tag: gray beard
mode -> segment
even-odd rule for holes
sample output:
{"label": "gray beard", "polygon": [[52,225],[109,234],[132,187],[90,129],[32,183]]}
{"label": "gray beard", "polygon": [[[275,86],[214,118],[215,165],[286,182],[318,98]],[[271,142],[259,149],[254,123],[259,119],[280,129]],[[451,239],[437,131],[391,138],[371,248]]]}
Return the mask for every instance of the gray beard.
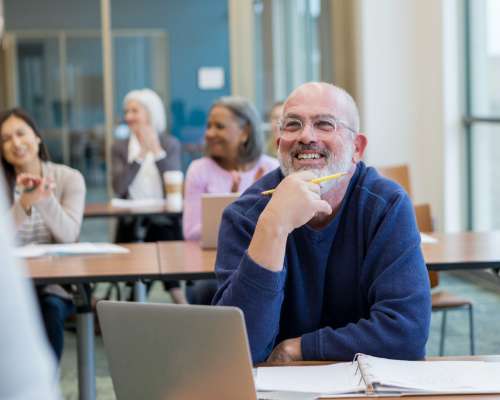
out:
{"label": "gray beard", "polygon": [[[280,168],[284,176],[287,176],[293,173],[306,170],[310,171],[315,174],[318,178],[323,176],[330,175],[342,172],[349,172],[353,166],[352,157],[354,153],[354,146],[349,146],[350,148],[346,151],[344,153],[341,158],[333,159],[332,154],[328,153],[326,157],[327,165],[322,168],[310,168],[306,167],[296,168],[293,167],[293,160],[290,153],[283,156],[279,150],[278,152],[278,159],[280,163]],[[325,194],[339,185],[339,180],[335,179],[330,180],[320,184],[320,190],[321,198]]]}

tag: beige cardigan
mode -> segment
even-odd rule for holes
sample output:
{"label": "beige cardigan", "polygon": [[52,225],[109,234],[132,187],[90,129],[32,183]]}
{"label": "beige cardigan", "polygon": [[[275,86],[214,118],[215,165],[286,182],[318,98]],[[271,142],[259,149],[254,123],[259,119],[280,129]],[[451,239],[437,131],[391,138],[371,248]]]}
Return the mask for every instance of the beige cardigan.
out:
{"label": "beige cardigan", "polygon": [[[41,215],[51,234],[54,243],[69,243],[78,241],[83,216],[85,201],[85,184],[84,179],[80,172],[64,165],[45,162],[42,165],[42,173],[44,177],[51,177],[54,181],[56,186],[51,196],[33,206]],[[16,229],[25,221],[28,216],[17,200],[13,205],[11,209]],[[71,299],[71,295],[60,285],[52,284],[40,288],[44,293],[48,293],[56,295],[66,299]]]}
{"label": "beige cardigan", "polygon": [[[85,183],[83,177],[80,172],[67,166],[50,162],[44,162],[42,165],[42,172],[44,177],[51,177],[54,181],[56,186],[52,195],[48,198],[32,206],[41,214],[41,215],[53,238],[53,243],[69,243],[78,241],[83,216],[85,201]],[[17,200],[12,206],[11,211],[14,219],[15,227],[18,229],[28,216]]]}

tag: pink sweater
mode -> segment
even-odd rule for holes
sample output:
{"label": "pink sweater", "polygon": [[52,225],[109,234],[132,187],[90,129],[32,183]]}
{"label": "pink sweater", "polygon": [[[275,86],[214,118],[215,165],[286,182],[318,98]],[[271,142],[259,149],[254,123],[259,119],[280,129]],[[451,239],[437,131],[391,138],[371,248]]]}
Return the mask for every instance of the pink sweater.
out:
{"label": "pink sweater", "polygon": [[[192,162],[187,171],[185,185],[185,201],[183,219],[183,235],[186,240],[199,240],[201,233],[201,196],[205,193],[230,193],[233,179],[230,172],[220,167],[215,161],[208,157],[203,157]],[[254,183],[257,172],[262,167],[265,174],[278,167],[279,163],[276,159],[263,154],[253,168],[247,171],[239,173],[241,178],[238,192],[242,192]]]}

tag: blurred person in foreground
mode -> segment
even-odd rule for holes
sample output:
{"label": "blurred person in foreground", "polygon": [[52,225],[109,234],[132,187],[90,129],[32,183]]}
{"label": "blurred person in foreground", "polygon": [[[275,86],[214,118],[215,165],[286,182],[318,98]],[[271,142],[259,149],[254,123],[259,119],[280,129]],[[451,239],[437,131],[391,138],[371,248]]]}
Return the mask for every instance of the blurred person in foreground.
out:
{"label": "blurred person in foreground", "polygon": [[[26,277],[27,272],[21,262],[14,258],[11,241],[13,228],[10,223],[10,218],[0,218],[0,254],[2,254],[2,264],[0,270],[0,342],[0,398],[6,400],[21,400],[39,399],[54,400],[60,398],[59,394],[55,360],[42,331],[42,327],[32,287]],[[4,216],[7,212],[2,168],[0,165],[0,214]]]}

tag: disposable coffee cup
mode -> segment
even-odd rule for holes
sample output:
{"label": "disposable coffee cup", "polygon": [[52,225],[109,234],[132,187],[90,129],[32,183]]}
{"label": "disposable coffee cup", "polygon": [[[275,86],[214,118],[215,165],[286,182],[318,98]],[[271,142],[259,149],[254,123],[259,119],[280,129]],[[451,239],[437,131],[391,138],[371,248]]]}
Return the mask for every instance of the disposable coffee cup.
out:
{"label": "disposable coffee cup", "polygon": [[166,171],[163,175],[166,199],[166,207],[167,211],[174,212],[181,212],[183,208],[183,197],[182,193],[184,176],[182,171]]}

